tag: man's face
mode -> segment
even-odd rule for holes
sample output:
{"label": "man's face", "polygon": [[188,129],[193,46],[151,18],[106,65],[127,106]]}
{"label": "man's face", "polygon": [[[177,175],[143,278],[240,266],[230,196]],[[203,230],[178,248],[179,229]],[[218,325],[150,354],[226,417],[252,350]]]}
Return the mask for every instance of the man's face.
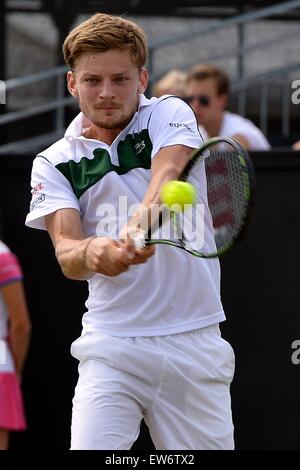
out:
{"label": "man's face", "polygon": [[199,81],[194,79],[187,84],[186,94],[187,98],[197,117],[199,123],[205,127],[213,122],[225,109],[227,102],[227,95],[219,95],[217,91],[217,84],[213,78],[209,78]]}
{"label": "man's face", "polygon": [[73,72],[68,72],[68,87],[71,94],[79,100],[79,106],[84,115],[100,128],[107,129],[122,130],[130,121],[137,110],[139,95],[145,91],[148,81],[147,72],[138,68],[133,61],[130,52],[126,50],[113,49],[105,52],[83,54],[77,61]]}

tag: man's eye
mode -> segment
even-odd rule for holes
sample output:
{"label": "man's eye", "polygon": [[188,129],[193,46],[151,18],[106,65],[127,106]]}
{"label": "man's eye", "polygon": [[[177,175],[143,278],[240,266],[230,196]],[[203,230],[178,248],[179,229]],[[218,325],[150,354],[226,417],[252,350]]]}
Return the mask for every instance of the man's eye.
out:
{"label": "man's eye", "polygon": [[98,83],[98,79],[94,78],[88,78],[84,80],[89,83],[94,84]]}
{"label": "man's eye", "polygon": [[127,81],[129,79],[126,77],[117,77],[116,80],[116,82],[122,83]]}

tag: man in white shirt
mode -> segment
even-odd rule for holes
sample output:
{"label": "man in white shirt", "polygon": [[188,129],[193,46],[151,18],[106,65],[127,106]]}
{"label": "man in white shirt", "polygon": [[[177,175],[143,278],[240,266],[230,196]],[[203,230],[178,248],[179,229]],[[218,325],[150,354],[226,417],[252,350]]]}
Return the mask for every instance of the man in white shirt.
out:
{"label": "man in white shirt", "polygon": [[223,70],[213,65],[207,64],[199,64],[192,68],[188,74],[187,80],[185,101],[189,103],[195,112],[198,122],[200,132],[204,140],[215,136],[226,137],[231,137],[239,141],[247,150],[270,150],[270,145],[261,131],[255,126],[253,122],[239,115],[225,111],[228,101],[230,86],[229,78]]}
{"label": "man in white shirt", "polygon": [[[150,213],[154,204],[159,204],[160,187],[167,181],[177,178],[189,160],[191,151],[202,143],[195,117],[190,107],[179,98],[170,96],[148,100],[143,94],[149,80],[144,66],[147,54],[145,35],[139,26],[122,18],[98,14],[76,27],[67,37],[63,47],[65,59],[70,68],[67,76],[69,92],[78,99],[81,112],[66,130],[65,137],[38,155],[33,164],[31,209],[26,221],[28,226],[48,230],[54,244],[56,256],[64,274],[71,279],[88,280],[89,292],[83,323],[82,335],[72,345],[71,354],[79,360],[79,378],[73,402],[71,449],[130,449],[138,435],[142,418],[147,422],[155,447],[161,449],[233,449],[233,430],[229,388],[234,374],[234,354],[230,345],[221,337],[218,324],[225,319],[220,296],[220,269],[218,260],[198,260],[186,253],[167,247],[136,249],[131,235],[139,231],[145,210]],[[205,187],[205,173],[203,168],[200,184]],[[121,208],[125,197],[129,213]]]}

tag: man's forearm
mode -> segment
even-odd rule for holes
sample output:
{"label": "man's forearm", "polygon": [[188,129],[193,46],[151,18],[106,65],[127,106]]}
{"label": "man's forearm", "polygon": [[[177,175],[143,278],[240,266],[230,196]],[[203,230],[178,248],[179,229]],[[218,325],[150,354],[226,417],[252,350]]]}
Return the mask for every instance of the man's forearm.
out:
{"label": "man's forearm", "polygon": [[129,232],[131,227],[138,227],[148,232],[148,228],[154,224],[159,216],[160,201],[160,192],[163,184],[170,180],[177,179],[180,173],[177,168],[173,166],[170,166],[163,169],[163,171],[157,172],[152,178],[151,182],[140,206],[130,220],[128,226]]}
{"label": "man's forearm", "polygon": [[153,204],[160,204],[160,192],[162,185],[168,181],[176,179],[179,177],[180,171],[178,171],[178,168],[173,165],[170,165],[160,171],[155,173],[152,177],[151,182],[145,195],[143,199],[142,203],[145,207],[149,207]]}
{"label": "man's forearm", "polygon": [[71,279],[78,280],[86,280],[91,276],[92,272],[88,268],[86,262],[86,254],[87,248],[90,242],[94,237],[92,237],[85,239],[81,240],[77,240],[63,239],[59,242],[57,244],[55,251],[57,259],[65,276]]}

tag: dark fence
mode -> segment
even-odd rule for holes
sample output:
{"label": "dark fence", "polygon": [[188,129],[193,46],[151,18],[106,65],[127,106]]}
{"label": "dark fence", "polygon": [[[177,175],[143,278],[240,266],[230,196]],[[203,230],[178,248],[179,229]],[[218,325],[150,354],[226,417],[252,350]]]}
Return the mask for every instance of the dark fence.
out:
{"label": "dark fence", "polygon": [[[233,345],[236,355],[236,373],[232,388],[232,403],[236,433],[236,445],[238,449],[300,449],[300,365],[297,360],[300,356],[292,346],[293,342],[300,339],[300,255],[299,251],[300,231],[300,153],[280,151],[253,154],[257,177],[257,196],[254,219],[247,239],[222,261],[222,295],[228,321],[222,325],[223,334]],[[12,449],[68,449],[72,397],[77,378],[77,363],[69,354],[70,344],[80,333],[86,290],[85,283],[66,280],[58,268],[51,243],[46,233],[25,228],[24,221],[30,198],[29,182],[32,156],[0,156],[0,226],[2,230],[2,237],[19,256],[24,270],[26,291],[33,324],[32,342],[23,380],[23,388],[29,427],[27,432],[13,435]],[[147,449],[153,445],[144,426],[134,448]]]}

